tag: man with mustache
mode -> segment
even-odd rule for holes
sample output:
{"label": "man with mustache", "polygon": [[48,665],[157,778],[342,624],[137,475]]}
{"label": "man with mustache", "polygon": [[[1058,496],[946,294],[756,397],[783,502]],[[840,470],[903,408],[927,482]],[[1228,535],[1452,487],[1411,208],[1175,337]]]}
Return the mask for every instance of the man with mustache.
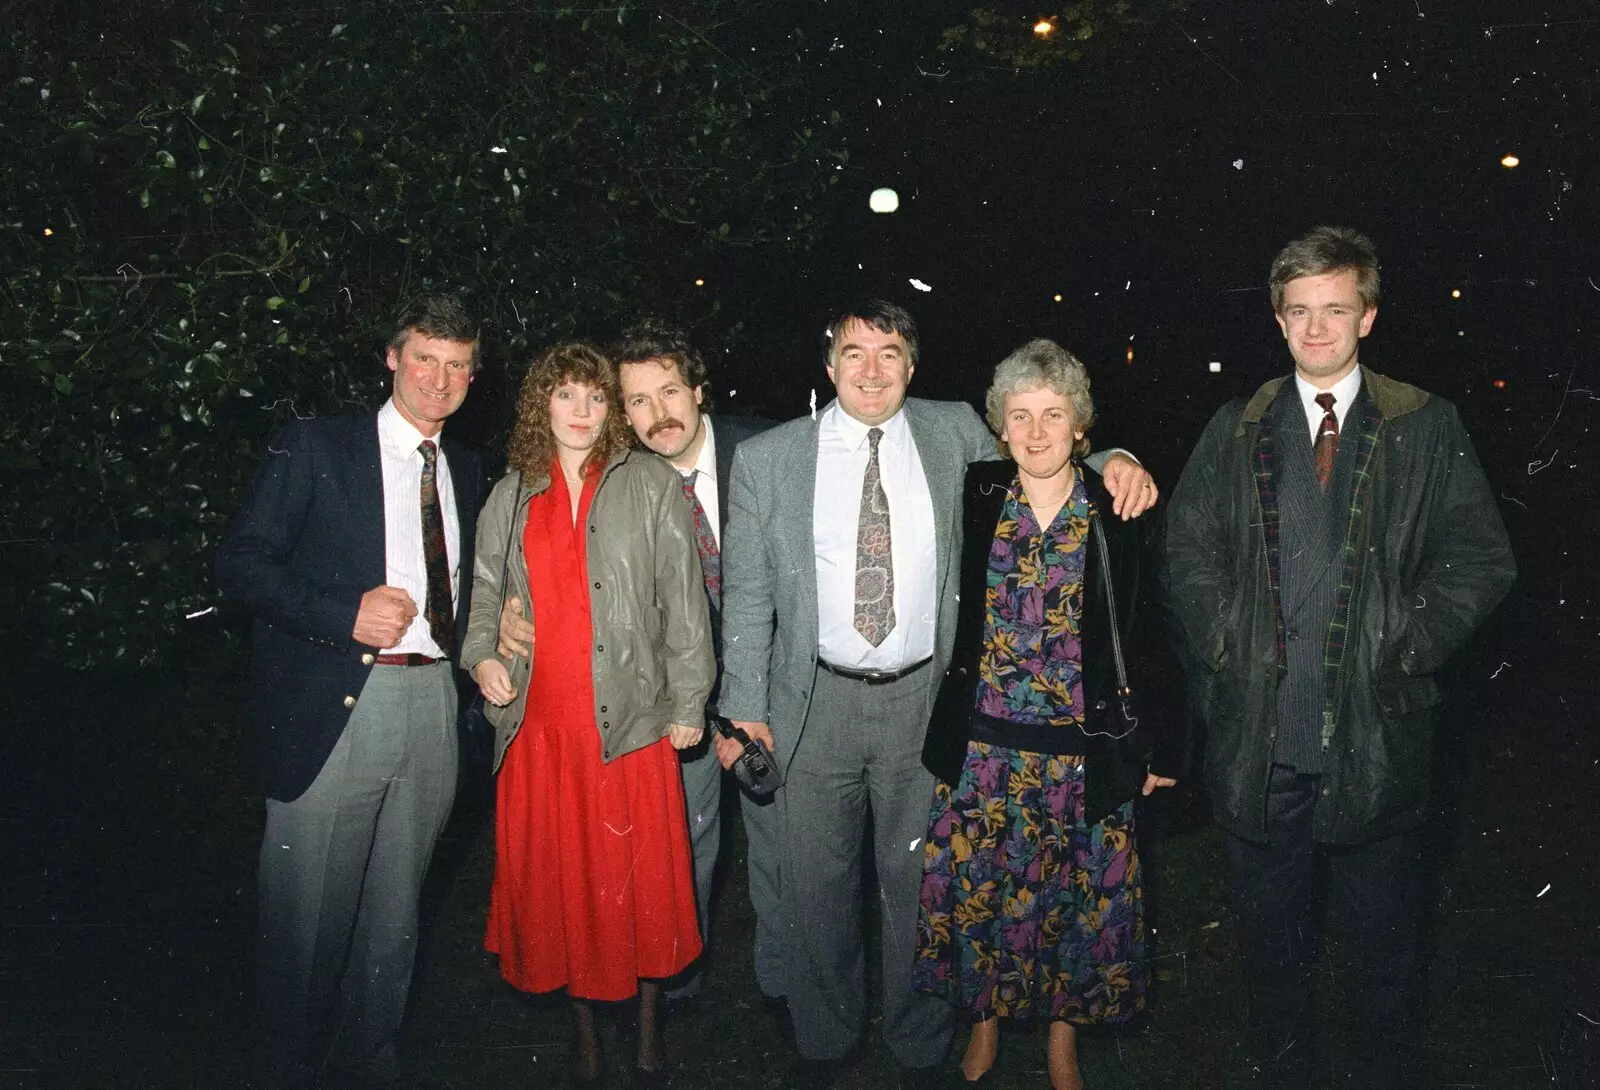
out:
{"label": "man with mustache", "polygon": [[[728,511],[723,500],[736,445],[773,425],[769,420],[710,412],[707,368],[702,357],[681,331],[648,325],[628,329],[609,351],[618,365],[623,407],[640,443],[672,464],[684,478],[686,501],[695,507],[702,563],[718,660],[722,657],[720,552]],[[767,1009],[784,1029],[781,1013],[786,990],[779,929],[779,866],[776,807],[771,797],[759,800],[741,791],[741,805],[747,837],[749,889],[756,917],[754,960],[757,980]],[[719,849],[722,772],[719,753],[726,753],[728,764],[739,754],[739,745],[708,729],[706,741],[679,754],[694,858],[696,894],[702,931],[708,943],[712,878]],[[521,603],[513,597],[502,617],[502,653],[528,654],[535,626],[521,616]],[[699,970],[693,969],[689,978],[667,993],[670,1001],[697,996],[701,986]],[[707,706],[715,706],[715,689]]]}
{"label": "man with mustache", "polygon": [[[943,1000],[910,988],[925,830],[935,782],[920,760],[932,702],[953,653],[962,533],[962,490],[968,462],[998,458],[996,439],[968,404],[906,398],[917,360],[918,334],[911,315],[892,303],[874,300],[841,313],[828,328],[825,360],[838,397],[823,410],[746,440],[735,453],[729,486],[723,612],[723,679],[716,710],[772,747],[787,777],[779,799],[788,996],[801,1063],[794,1084],[829,1086],[862,1034],[866,1011],[864,952],[859,918],[867,813],[871,813],[882,920],[883,1034],[907,1085],[927,1090],[952,1040],[953,1008]],[[1139,515],[1156,497],[1148,475],[1130,457],[1114,454],[1104,462],[1104,478],[1122,517]]]}

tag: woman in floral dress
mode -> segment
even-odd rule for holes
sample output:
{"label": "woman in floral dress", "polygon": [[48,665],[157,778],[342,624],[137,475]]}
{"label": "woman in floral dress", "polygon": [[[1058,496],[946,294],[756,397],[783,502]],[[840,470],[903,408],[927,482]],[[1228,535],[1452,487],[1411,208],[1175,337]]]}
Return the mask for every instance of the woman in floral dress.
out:
{"label": "woman in floral dress", "polygon": [[[1147,977],[1140,863],[1135,846],[1134,796],[1174,784],[1187,746],[1176,717],[1157,706],[1181,691],[1157,588],[1157,567],[1145,559],[1142,538],[1151,521],[1118,522],[1099,476],[1080,461],[1094,412],[1083,364],[1051,341],[1035,339],[1000,363],[987,396],[988,419],[1010,460],[973,464],[966,481],[961,605],[954,657],[936,703],[923,762],[939,777],[926,844],[914,981],[919,988],[943,994],[970,1015],[974,1027],[961,1067],[968,1081],[981,1081],[996,1062],[1000,1017],[1048,1021],[1047,1050],[1052,1087],[1081,1088],[1075,1027],[1123,1022],[1144,1008]],[[1140,701],[1135,719],[1124,717],[1113,645],[1121,640],[1130,685]]]}

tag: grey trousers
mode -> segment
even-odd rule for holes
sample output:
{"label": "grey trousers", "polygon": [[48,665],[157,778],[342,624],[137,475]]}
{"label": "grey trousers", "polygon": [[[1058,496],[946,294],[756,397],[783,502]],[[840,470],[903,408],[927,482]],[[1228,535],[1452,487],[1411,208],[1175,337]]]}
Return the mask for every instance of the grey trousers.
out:
{"label": "grey trousers", "polygon": [[311,787],[295,801],[269,800],[258,871],[257,994],[263,1043],[263,1074],[268,1085],[301,1086],[321,1068],[332,1047],[335,1063],[361,1074],[384,1077],[394,1074],[396,1039],[406,1005],[416,952],[419,897],[429,859],[452,806],[457,774],[456,692],[452,666],[442,663],[427,667],[374,667],[339,740]]}
{"label": "grey trousers", "polygon": [[911,983],[925,835],[935,779],[919,763],[936,672],[927,668],[906,678],[877,686],[818,671],[809,714],[783,788],[782,871],[789,977],[789,1004],[799,1051],[806,1059],[829,1060],[843,1057],[861,1037],[866,1014],[865,963],[861,916],[861,894],[866,818],[870,807],[882,919],[881,966],[885,1042],[901,1066],[919,1068],[938,1064],[949,1049],[954,1029],[954,1009],[942,999],[912,990]]}
{"label": "grey trousers", "polygon": [[[779,831],[778,808],[773,802],[757,803],[741,791],[740,800],[748,848],[748,874],[750,895],[756,918],[754,954],[756,980],[763,995],[780,998],[786,994],[781,942],[778,836]],[[715,729],[708,723],[706,741],[679,754],[693,857],[696,895],[703,940],[709,949],[712,883],[721,841],[721,793],[725,781],[729,790],[738,790],[737,782],[721,768],[709,737]],[[702,985],[699,961],[668,992],[669,998],[676,999],[697,995]]]}

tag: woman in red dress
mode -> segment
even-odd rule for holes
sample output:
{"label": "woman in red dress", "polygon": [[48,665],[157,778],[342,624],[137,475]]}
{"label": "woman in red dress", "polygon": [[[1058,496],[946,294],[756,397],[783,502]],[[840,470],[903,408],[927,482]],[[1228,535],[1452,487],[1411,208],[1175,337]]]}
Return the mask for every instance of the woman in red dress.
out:
{"label": "woman in red dress", "polygon": [[[614,1001],[640,996],[636,1067],[645,1080],[666,1070],[656,1019],[661,980],[683,970],[701,951],[688,831],[676,750],[699,742],[715,667],[692,514],[676,474],[663,460],[629,448],[614,366],[595,347],[577,341],[547,349],[524,380],[508,460],[512,471],[496,485],[479,519],[470,622],[461,657],[485,695],[497,740],[496,865],[485,946],[500,957],[502,977],[524,992],[566,990],[573,1002],[577,1038],[575,1074],[581,1083],[602,1078],[591,1000]],[[531,659],[496,656],[499,611],[508,594],[530,603],[536,638]]]}

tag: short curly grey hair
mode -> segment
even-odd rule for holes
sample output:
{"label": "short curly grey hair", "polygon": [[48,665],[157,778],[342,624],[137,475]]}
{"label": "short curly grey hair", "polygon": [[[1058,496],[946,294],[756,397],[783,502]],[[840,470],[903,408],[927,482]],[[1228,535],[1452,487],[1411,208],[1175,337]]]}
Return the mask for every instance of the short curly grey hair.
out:
{"label": "short curly grey hair", "polygon": [[[1072,405],[1075,431],[1083,432],[1085,437],[1075,442],[1074,455],[1081,457],[1091,449],[1086,435],[1094,420],[1094,406],[1090,391],[1090,381],[1084,364],[1072,354],[1051,340],[1038,338],[1028,342],[1010,354],[997,366],[985,399],[987,421],[998,437],[1005,434],[1005,397],[1044,388],[1067,398]],[[1001,456],[1011,457],[1008,446],[1002,437],[998,441]]]}

